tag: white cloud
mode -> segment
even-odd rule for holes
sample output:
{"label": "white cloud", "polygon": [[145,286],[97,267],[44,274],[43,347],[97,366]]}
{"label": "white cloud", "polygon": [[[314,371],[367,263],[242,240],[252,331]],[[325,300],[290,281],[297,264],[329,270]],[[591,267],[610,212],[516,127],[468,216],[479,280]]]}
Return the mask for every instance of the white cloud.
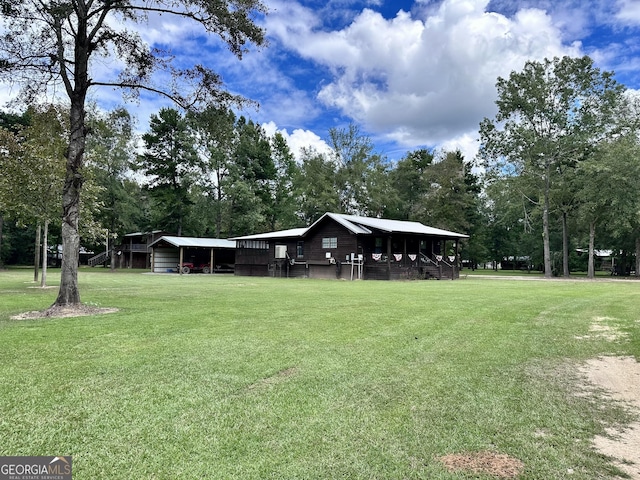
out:
{"label": "white cloud", "polygon": [[626,25],[640,25],[640,3],[636,0],[619,0],[616,2],[617,12],[614,17],[621,22]]}
{"label": "white cloud", "polygon": [[459,150],[462,154],[466,162],[470,162],[473,161],[478,151],[479,145],[479,135],[476,131],[475,133],[466,133],[454,138],[445,141],[440,144],[439,148],[444,151],[455,151]]}
{"label": "white cloud", "polygon": [[279,129],[273,121],[261,124],[268,136],[272,136],[278,131],[285,139],[291,151],[294,155],[296,160],[300,161],[300,153],[302,148],[312,148],[321,153],[329,153],[331,150],[328,144],[316,134],[310,130],[294,129],[292,133],[290,133],[285,129]]}
{"label": "white cloud", "polygon": [[[383,134],[403,145],[439,145],[451,138],[461,138],[471,132],[476,132],[482,117],[493,115],[496,77],[508,76],[511,71],[521,69],[525,60],[579,53],[579,45],[568,47],[562,44],[562,35],[550,16],[540,9],[522,9],[512,17],[486,11],[489,0],[444,0],[437,9],[430,8],[431,15],[417,18],[402,10],[392,19],[385,19],[379,13],[365,9],[346,27],[337,31],[322,31],[319,20],[312,13],[296,4],[290,4],[268,21],[267,29],[284,45],[301,56],[328,68],[332,74],[330,81],[321,87],[317,96],[326,106],[336,108],[374,133]],[[296,20],[289,26],[279,14],[294,12]]]}

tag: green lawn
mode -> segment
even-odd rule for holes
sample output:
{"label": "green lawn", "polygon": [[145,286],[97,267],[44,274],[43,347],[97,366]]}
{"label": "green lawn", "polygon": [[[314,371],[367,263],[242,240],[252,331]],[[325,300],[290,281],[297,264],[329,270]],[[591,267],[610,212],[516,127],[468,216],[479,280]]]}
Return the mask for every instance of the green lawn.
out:
{"label": "green lawn", "polygon": [[[56,297],[57,289],[34,289],[30,270],[0,271],[0,455],[73,455],[74,479],[446,479],[494,477],[448,472],[438,459],[445,454],[488,451],[511,455],[526,464],[520,478],[539,479],[572,479],[613,478],[615,469],[591,448],[591,439],[608,425],[631,420],[620,406],[577,393],[580,380],[576,367],[584,360],[605,354],[640,355],[640,282],[520,281],[468,277],[460,281],[357,282],[194,275],[156,275],[88,269],[78,276],[84,303],[121,309],[116,314],[47,320],[10,320],[10,315],[46,308]],[[628,334],[616,343],[588,334],[595,317]],[[55,269],[47,275],[51,286],[59,281]]]}

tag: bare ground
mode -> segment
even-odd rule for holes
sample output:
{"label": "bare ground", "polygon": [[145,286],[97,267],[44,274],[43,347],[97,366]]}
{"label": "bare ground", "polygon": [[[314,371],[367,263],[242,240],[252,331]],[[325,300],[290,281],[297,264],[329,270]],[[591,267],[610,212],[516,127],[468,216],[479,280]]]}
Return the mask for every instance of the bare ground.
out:
{"label": "bare ground", "polygon": [[524,467],[524,463],[517,459],[504,454],[488,451],[483,452],[479,452],[459,454],[451,454],[441,457],[440,460],[447,469],[452,472],[462,471],[477,474],[486,474],[494,476],[498,478],[516,478],[522,471]]}
{"label": "bare ground", "polygon": [[17,315],[11,317],[12,320],[19,320],[38,319],[53,318],[76,317],[110,313],[114,313],[119,310],[116,308],[103,308],[81,304],[82,305],[66,306],[53,306],[45,310],[39,311],[33,311],[27,312]]}
{"label": "bare ground", "polygon": [[[601,357],[587,362],[582,371],[590,384],[605,390],[612,399],[623,402],[636,411],[640,412],[640,364],[633,357]],[[620,428],[610,428],[606,430],[607,436],[596,436],[593,443],[596,450],[614,459],[614,464],[632,479],[640,480],[640,422],[636,422]]]}

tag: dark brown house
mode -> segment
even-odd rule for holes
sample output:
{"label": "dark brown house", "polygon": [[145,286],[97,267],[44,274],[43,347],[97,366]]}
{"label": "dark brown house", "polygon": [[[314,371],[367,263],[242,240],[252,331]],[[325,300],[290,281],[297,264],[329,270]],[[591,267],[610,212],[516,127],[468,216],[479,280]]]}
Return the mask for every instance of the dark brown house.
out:
{"label": "dark brown house", "polygon": [[236,237],[236,275],[291,277],[361,279],[459,278],[458,248],[460,239],[468,238],[467,235],[426,226],[417,222],[382,219],[330,213],[326,213],[310,227],[240,237]]}

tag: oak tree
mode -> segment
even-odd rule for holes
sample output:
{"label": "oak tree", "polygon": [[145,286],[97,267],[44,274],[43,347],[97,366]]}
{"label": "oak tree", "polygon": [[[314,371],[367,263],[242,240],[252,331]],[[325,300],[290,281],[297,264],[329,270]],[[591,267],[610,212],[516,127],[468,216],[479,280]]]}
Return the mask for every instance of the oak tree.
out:
{"label": "oak tree", "polygon": [[[83,170],[87,131],[85,108],[88,93],[95,86],[109,86],[121,88],[134,95],[144,90],[168,97],[186,108],[201,102],[224,103],[238,99],[223,89],[221,77],[206,66],[198,64],[182,68],[171,54],[154,48],[143,41],[134,29],[126,27],[145,21],[149,16],[160,15],[201,26],[206,33],[218,36],[234,55],[241,59],[250,44],[261,45],[265,42],[264,31],[256,24],[257,16],[266,12],[266,6],[259,0],[152,0],[144,2],[125,0],[0,0],[0,10],[3,16],[3,30],[0,36],[0,80],[20,83],[26,102],[46,93],[55,94],[62,91],[69,101],[69,132],[62,204],[63,259],[59,294],[54,305],[72,305],[81,303],[77,279],[79,243],[79,205],[84,176]],[[111,70],[100,68],[100,60],[115,56],[123,66],[114,77]],[[173,81],[154,82],[154,72],[171,72]]]}

